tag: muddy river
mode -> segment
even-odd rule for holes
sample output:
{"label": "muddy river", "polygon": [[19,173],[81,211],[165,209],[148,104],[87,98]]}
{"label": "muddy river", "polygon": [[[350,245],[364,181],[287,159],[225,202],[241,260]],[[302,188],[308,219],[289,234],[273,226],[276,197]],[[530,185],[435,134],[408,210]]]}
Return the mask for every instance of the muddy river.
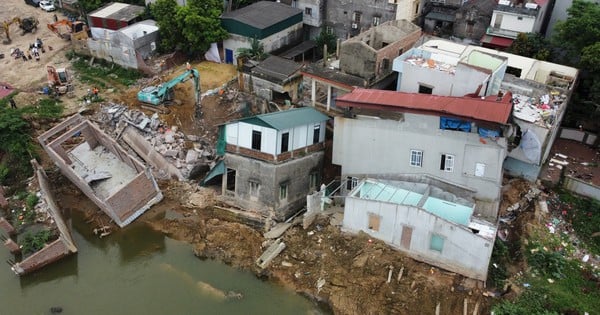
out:
{"label": "muddy river", "polygon": [[[0,268],[0,315],[35,314],[51,314],[51,307],[60,307],[63,314],[129,314],[324,314],[309,301],[276,285],[259,280],[252,273],[240,271],[215,261],[202,261],[194,256],[189,245],[166,237],[148,228],[142,223],[135,222],[125,229],[102,239],[94,235],[80,217],[74,215],[73,220],[73,234],[79,253],[22,278],[15,275],[5,263]],[[12,256],[3,246],[0,250],[0,260],[5,261]]]}

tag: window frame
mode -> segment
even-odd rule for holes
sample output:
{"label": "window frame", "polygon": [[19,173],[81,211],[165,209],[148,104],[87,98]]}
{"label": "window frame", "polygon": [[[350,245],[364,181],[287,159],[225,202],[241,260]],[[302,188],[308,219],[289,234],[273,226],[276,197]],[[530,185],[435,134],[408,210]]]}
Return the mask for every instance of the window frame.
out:
{"label": "window frame", "polygon": [[305,15],[313,17],[312,16],[312,8],[310,7],[305,7],[304,14],[305,12]]}
{"label": "window frame", "polygon": [[251,147],[253,150],[257,150],[260,151],[262,146],[262,132],[258,130],[252,130],[252,136]]}
{"label": "window frame", "polygon": [[311,191],[316,190],[318,185],[319,179],[319,172],[315,171],[314,171],[309,174],[309,190]]}
{"label": "window frame", "polygon": [[367,228],[372,231],[378,232],[380,231],[381,223],[382,218],[381,215],[371,212],[367,212]]}
{"label": "window frame", "polygon": [[424,155],[422,150],[414,149],[410,149],[410,154],[409,163],[411,167],[417,167],[421,168],[423,164],[423,161]]}
{"label": "window frame", "polygon": [[249,195],[254,197],[258,197],[259,195],[260,186],[260,182],[259,182],[255,180],[250,180],[248,181],[249,189]]}
{"label": "window frame", "polygon": [[[435,233],[431,233],[430,235],[429,246],[429,250],[434,251],[439,253],[443,253],[443,250],[446,238],[442,235]],[[437,247],[434,243],[434,239],[436,240],[440,240],[441,241],[441,245],[438,249]]]}
{"label": "window frame", "polygon": [[279,186],[279,200],[287,200],[288,196],[289,183],[285,182],[287,183],[281,183]]}
{"label": "window frame", "polygon": [[[289,132],[285,132],[281,134],[281,145],[280,149],[281,153],[284,153],[289,151]],[[284,138],[286,138],[285,140],[284,142]],[[284,149],[285,146],[285,151]]]}
{"label": "window frame", "polygon": [[315,144],[320,142],[320,136],[321,124],[316,124],[314,125],[313,134],[313,143],[311,144]]}

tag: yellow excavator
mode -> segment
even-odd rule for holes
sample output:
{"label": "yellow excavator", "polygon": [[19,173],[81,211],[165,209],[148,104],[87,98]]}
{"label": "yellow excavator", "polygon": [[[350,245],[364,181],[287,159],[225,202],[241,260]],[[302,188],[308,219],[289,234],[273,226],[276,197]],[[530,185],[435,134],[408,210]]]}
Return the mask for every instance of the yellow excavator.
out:
{"label": "yellow excavator", "polygon": [[9,20],[2,22],[2,28],[4,32],[5,36],[5,38],[3,42],[4,44],[8,44],[11,43],[10,32],[10,26],[15,23],[20,24],[21,20],[17,17],[16,17],[11,20]]}
{"label": "yellow excavator", "polygon": [[31,17],[23,18],[16,17],[12,19],[2,22],[2,27],[4,31],[6,37],[3,42],[4,44],[8,44],[11,42],[10,33],[10,28],[12,24],[18,24],[22,31],[22,35],[29,32],[34,32],[37,28],[39,21],[35,17]]}

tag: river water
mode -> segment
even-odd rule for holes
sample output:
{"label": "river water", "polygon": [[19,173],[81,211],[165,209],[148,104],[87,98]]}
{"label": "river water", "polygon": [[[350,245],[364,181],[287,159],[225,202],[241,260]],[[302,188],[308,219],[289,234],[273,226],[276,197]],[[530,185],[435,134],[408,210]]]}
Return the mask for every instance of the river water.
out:
{"label": "river water", "polygon": [[[270,283],[259,280],[252,273],[240,271],[218,262],[198,259],[193,254],[190,245],[170,239],[139,222],[135,222],[126,228],[102,239],[98,239],[79,215],[74,213],[72,220],[73,226],[73,236],[79,252],[37,272],[20,278],[13,273],[7,263],[0,267],[0,315],[37,314],[50,314],[50,307],[62,307],[62,314],[83,314],[87,315],[102,314],[255,314],[324,314],[314,304],[292,292]],[[242,299],[223,298],[223,292],[234,291],[244,294]],[[1,247],[0,258],[3,262],[12,257],[6,248]]]}

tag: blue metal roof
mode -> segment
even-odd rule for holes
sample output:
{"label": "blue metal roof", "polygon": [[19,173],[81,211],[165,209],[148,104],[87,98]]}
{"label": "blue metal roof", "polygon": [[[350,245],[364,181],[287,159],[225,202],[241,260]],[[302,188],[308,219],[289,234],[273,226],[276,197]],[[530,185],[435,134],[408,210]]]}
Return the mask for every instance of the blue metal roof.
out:
{"label": "blue metal roof", "polygon": [[239,120],[241,122],[272,128],[278,130],[283,130],[292,128],[303,125],[318,123],[329,120],[329,117],[321,113],[317,110],[311,107],[302,107],[287,110],[259,115]]}

